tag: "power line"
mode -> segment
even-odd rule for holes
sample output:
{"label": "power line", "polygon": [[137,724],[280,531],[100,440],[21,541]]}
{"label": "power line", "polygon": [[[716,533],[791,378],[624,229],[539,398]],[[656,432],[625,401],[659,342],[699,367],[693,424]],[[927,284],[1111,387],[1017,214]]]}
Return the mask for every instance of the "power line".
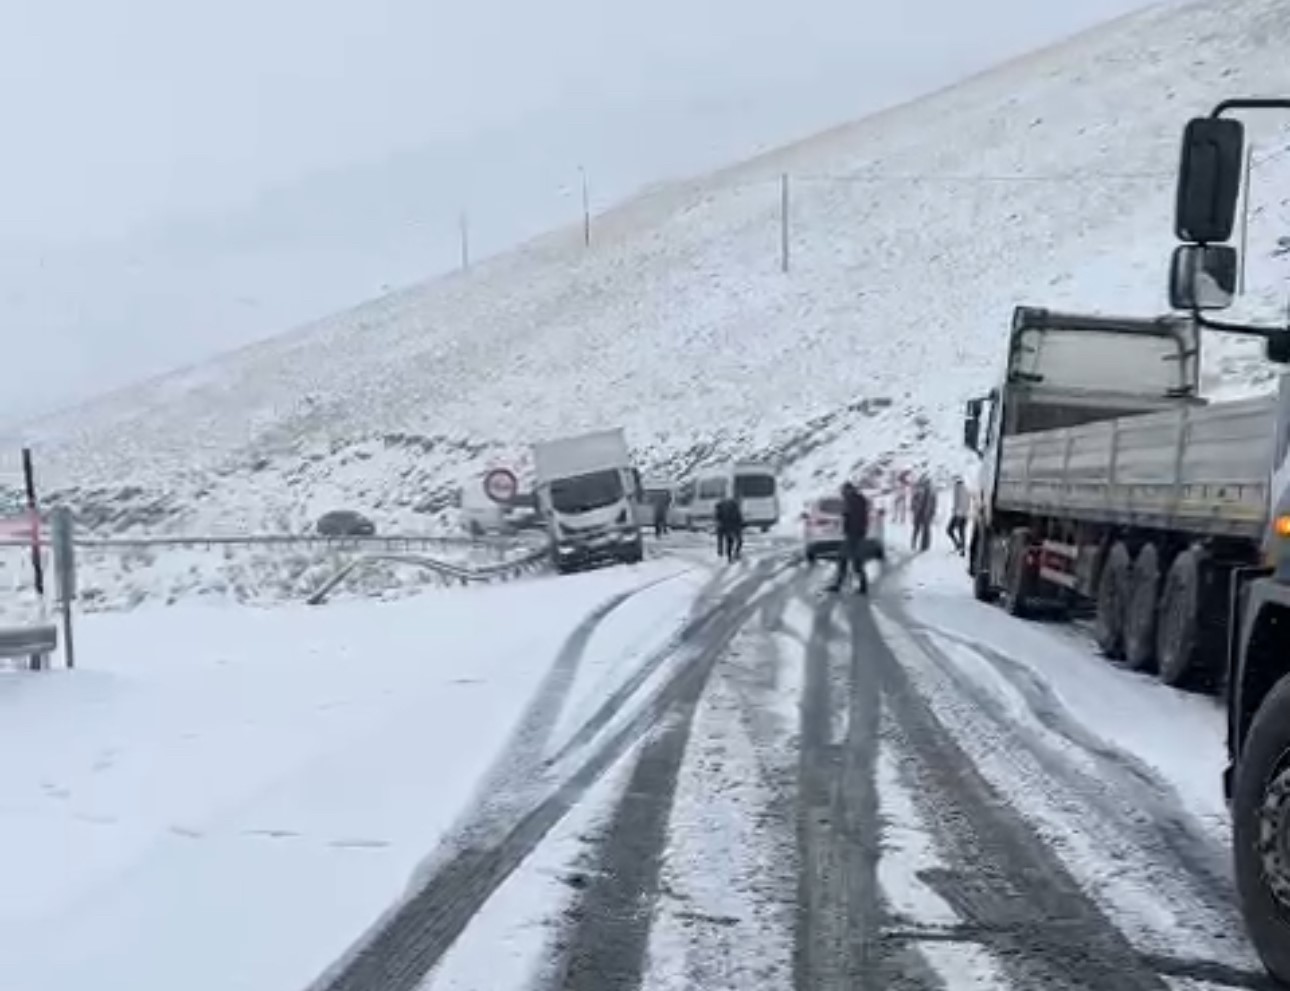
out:
{"label": "power line", "polygon": [[886,175],[878,174],[794,174],[793,179],[807,182],[876,184],[888,183],[1002,184],[1015,183],[1038,183],[1069,184],[1106,181],[1157,181],[1174,178],[1174,174],[1169,172],[1122,173],[1089,172],[1081,173],[968,175],[907,173]]}

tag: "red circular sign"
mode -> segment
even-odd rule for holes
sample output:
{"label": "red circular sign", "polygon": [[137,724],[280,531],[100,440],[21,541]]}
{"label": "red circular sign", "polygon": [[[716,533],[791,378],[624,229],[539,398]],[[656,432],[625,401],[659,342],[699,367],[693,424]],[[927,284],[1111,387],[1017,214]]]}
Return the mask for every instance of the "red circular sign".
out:
{"label": "red circular sign", "polygon": [[502,468],[496,468],[486,473],[483,483],[485,494],[495,502],[504,503],[512,501],[518,493],[518,481],[516,475],[508,469]]}

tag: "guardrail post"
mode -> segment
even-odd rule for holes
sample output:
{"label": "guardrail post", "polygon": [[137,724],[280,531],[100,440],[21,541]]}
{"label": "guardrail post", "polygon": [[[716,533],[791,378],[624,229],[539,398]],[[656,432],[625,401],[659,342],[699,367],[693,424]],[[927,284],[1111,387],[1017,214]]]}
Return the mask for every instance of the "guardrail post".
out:
{"label": "guardrail post", "polygon": [[75,553],[74,544],[74,522],[70,509],[65,506],[58,506],[53,510],[51,523],[57,593],[60,601],[64,643],[64,658],[67,669],[75,668],[75,656],[72,615],[72,605],[76,595]]}

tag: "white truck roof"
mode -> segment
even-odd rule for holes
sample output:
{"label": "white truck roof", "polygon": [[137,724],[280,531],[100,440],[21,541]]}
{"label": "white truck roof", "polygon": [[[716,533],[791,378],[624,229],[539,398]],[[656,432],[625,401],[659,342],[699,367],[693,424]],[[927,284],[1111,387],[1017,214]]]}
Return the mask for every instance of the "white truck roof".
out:
{"label": "white truck roof", "polygon": [[630,467],[630,456],[624,432],[621,427],[535,443],[532,447],[537,484],[547,480],[574,477],[601,470]]}

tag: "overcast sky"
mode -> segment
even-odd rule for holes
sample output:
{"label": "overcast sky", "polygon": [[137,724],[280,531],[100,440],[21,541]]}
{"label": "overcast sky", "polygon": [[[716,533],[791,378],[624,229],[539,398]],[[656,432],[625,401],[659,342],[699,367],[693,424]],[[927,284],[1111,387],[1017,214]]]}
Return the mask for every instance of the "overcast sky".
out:
{"label": "overcast sky", "polygon": [[[605,0],[223,0],[201,4],[162,0],[0,0],[0,111],[6,150],[0,161],[0,328],[9,369],[16,349],[23,375],[5,377],[0,421],[58,405],[260,338],[450,263],[450,238],[432,248],[407,238],[408,218],[441,227],[462,208],[484,212],[494,199],[470,177],[514,171],[506,206],[481,234],[481,249],[498,250],[562,218],[565,206],[538,204],[586,162],[602,206],[645,183],[694,172],[868,112],[1139,6],[1141,0],[904,0],[666,0],[629,4]],[[353,228],[352,245],[322,243]]]}

